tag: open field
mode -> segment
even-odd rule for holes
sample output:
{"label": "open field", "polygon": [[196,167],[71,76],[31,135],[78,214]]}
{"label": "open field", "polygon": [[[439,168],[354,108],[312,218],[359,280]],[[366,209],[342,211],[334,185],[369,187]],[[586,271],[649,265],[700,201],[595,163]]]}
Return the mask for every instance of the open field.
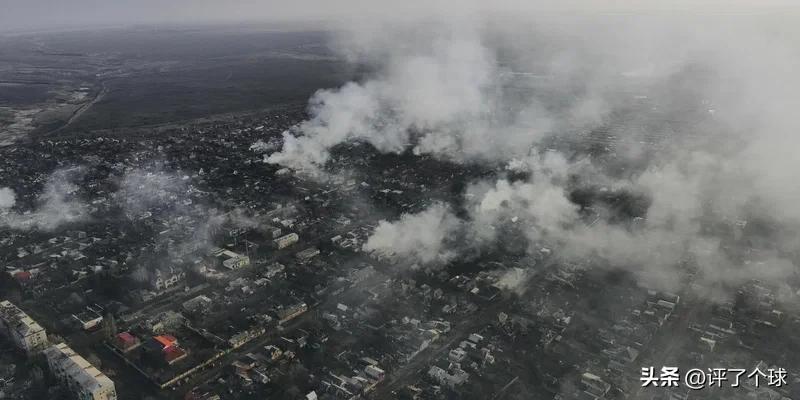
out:
{"label": "open field", "polygon": [[258,27],[228,31],[224,27],[206,28],[161,29],[140,27],[87,32],[45,33],[0,37],[0,126],[3,130],[3,142],[9,142],[29,134],[63,134],[135,127],[190,120],[221,114],[255,111],[281,104],[302,104],[319,88],[336,86],[353,75],[342,63],[332,56],[326,45],[327,34],[323,32],[280,32]]}

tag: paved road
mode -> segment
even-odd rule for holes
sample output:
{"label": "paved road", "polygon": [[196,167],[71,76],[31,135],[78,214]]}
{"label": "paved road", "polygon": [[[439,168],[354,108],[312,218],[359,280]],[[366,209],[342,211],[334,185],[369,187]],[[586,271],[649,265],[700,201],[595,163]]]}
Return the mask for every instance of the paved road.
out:
{"label": "paved road", "polygon": [[108,90],[104,83],[101,82],[102,88],[94,98],[90,102],[86,103],[76,110],[64,124],[59,127],[52,130],[46,134],[51,134],[59,132],[65,129],[79,118],[88,110],[103,98],[108,92]]}

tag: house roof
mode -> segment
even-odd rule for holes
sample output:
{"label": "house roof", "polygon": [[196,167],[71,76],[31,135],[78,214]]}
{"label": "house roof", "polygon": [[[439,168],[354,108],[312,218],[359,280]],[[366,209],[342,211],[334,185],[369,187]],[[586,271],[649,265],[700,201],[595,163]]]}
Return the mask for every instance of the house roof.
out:
{"label": "house roof", "polygon": [[176,346],[172,346],[167,348],[166,347],[164,357],[166,362],[171,363],[185,356],[186,352],[182,349]]}
{"label": "house roof", "polygon": [[117,335],[117,338],[124,342],[125,343],[132,343],[136,342],[136,337],[131,334],[127,332],[122,332]]}
{"label": "house roof", "polygon": [[30,272],[26,271],[19,271],[14,274],[14,277],[19,280],[28,280],[30,279],[32,275]]}
{"label": "house roof", "polygon": [[160,336],[155,336],[154,338],[157,342],[161,343],[165,350],[166,349],[170,347],[171,347],[177,343],[177,339],[173,336],[169,335],[158,335]]}

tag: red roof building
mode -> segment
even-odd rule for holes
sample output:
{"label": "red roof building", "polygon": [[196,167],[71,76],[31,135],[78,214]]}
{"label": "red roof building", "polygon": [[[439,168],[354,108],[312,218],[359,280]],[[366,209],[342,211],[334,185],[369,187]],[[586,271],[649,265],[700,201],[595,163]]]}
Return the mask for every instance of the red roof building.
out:
{"label": "red roof building", "polygon": [[174,336],[168,335],[158,335],[160,336],[155,336],[154,339],[155,340],[161,344],[163,349],[166,350],[171,347],[177,347],[178,342],[176,338]]}
{"label": "red roof building", "polygon": [[21,282],[25,282],[30,280],[32,276],[31,272],[25,271],[19,271],[14,274],[14,278]]}
{"label": "red roof building", "polygon": [[176,346],[170,346],[164,350],[164,359],[168,364],[172,364],[186,357],[187,353],[182,349]]}
{"label": "red roof building", "polygon": [[124,352],[132,350],[140,345],[140,341],[138,338],[127,332],[123,332],[116,335],[113,343],[115,347]]}

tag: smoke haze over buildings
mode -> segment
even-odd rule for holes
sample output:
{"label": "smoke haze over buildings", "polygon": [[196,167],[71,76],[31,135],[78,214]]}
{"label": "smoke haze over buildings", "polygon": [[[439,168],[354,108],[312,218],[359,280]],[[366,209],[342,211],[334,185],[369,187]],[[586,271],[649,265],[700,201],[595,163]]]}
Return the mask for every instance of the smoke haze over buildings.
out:
{"label": "smoke haze over buildings", "polygon": [[[800,160],[796,155],[800,123],[794,115],[799,106],[798,83],[800,29],[792,22],[799,11],[793,1],[655,1],[621,2],[578,0],[559,2],[411,2],[234,1],[98,2],[83,0],[67,2],[11,0],[0,20],[6,30],[47,29],[69,22],[74,26],[177,22],[227,22],[245,20],[322,21],[333,33],[331,46],[339,57],[368,71],[365,77],[338,87],[321,89],[310,99],[308,119],[284,133],[280,150],[261,142],[252,149],[264,153],[266,162],[311,172],[325,170],[336,145],[366,141],[380,152],[428,155],[456,163],[507,167],[507,176],[473,182],[464,192],[464,214],[438,202],[422,212],[381,223],[365,246],[366,250],[392,249],[420,263],[438,263],[454,259],[466,243],[476,250],[497,240],[495,227],[513,219],[533,249],[544,244],[554,247],[562,257],[581,259],[596,257],[614,266],[623,266],[655,286],[672,287],[679,279],[678,265],[689,259],[696,263],[701,282],[741,281],[757,276],[779,282],[796,271],[800,224],[800,186],[794,183]],[[83,218],[85,209],[70,200],[68,187],[54,182],[43,193],[37,208],[25,215],[14,212],[16,194],[10,189],[0,189],[0,206],[6,226],[54,227],[65,218]],[[643,199],[645,211],[637,223],[620,222],[611,205],[590,204],[597,215],[590,222],[573,193],[582,190]],[[737,222],[772,221],[779,227],[767,232],[747,229],[748,241],[760,249],[749,263],[735,262],[726,248],[727,236],[711,226],[727,225],[742,231]],[[604,158],[566,153],[552,143],[579,139],[598,130],[613,138],[615,145]],[[456,247],[447,239],[453,235],[468,239]],[[145,207],[148,201],[134,198],[129,207]],[[427,233],[409,240],[412,231]]]}
{"label": "smoke haze over buildings", "polygon": [[[795,0],[495,0],[332,0],[24,0],[9,0],[0,7],[0,244],[3,265],[0,294],[15,304],[1,313],[15,322],[28,313],[22,353],[0,352],[0,365],[17,365],[3,390],[12,398],[46,398],[63,391],[41,383],[65,382],[52,356],[67,344],[108,377],[67,385],[62,393],[97,390],[118,398],[391,398],[462,399],[695,398],[745,398],[787,398],[798,391],[800,307],[800,189],[794,174],[799,170],[800,4]],[[56,345],[35,357],[43,341]],[[726,380],[726,370],[749,377]]]}
{"label": "smoke haze over buildings", "polygon": [[[800,193],[792,175],[800,166],[796,153],[800,123],[792,114],[799,108],[797,28],[776,15],[689,15],[665,13],[539,16],[527,7],[516,17],[496,18],[505,11],[499,6],[497,14],[485,17],[440,18],[435,13],[382,26],[361,24],[342,31],[335,44],[343,58],[372,67],[373,73],[364,80],[320,91],[310,100],[310,118],[284,134],[284,149],[266,156],[265,161],[307,171],[323,170],[335,145],[358,141],[367,142],[381,152],[427,154],[458,163],[507,164],[510,171],[529,170],[529,178],[477,182],[464,194],[473,201],[463,222],[454,224],[455,214],[438,204],[423,212],[380,224],[370,242],[383,243],[388,233],[397,242],[410,224],[433,233],[426,241],[424,257],[417,257],[418,245],[400,246],[394,249],[424,263],[455,257],[445,239],[468,226],[477,247],[492,241],[493,227],[514,216],[531,245],[545,243],[556,248],[561,257],[579,260],[594,258],[616,267],[625,267],[652,286],[675,289],[687,261],[696,264],[698,281],[706,289],[758,278],[778,284],[796,272]],[[632,227],[602,213],[588,225],[570,194],[580,188],[643,196],[649,202],[642,223]],[[630,165],[622,174],[596,158],[543,151],[553,139],[572,140],[602,129],[615,139],[614,159]],[[780,225],[751,258],[739,263],[724,243],[731,238],[710,226],[744,224],[764,219]],[[769,233],[750,231],[750,240]]]}
{"label": "smoke haze over buildings", "polygon": [[[83,173],[81,168],[59,169],[48,176],[41,193],[37,196],[34,209],[23,212],[8,210],[15,205],[16,195],[12,188],[0,188],[0,227],[21,230],[39,229],[47,231],[56,229],[59,225],[87,220],[88,216],[88,206],[76,196],[79,188],[74,182]],[[2,212],[5,208],[6,212]]]}

